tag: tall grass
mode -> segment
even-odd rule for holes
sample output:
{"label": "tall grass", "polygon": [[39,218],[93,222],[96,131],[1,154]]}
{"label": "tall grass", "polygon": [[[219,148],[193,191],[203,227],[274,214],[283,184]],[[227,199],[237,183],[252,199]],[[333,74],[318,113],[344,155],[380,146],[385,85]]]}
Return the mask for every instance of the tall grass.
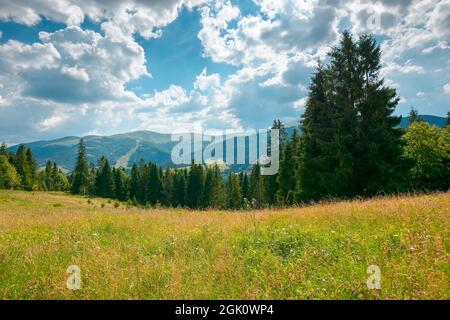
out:
{"label": "tall grass", "polygon": [[[8,191],[0,191],[0,298],[7,299],[449,299],[450,194],[440,194],[318,204],[310,207],[274,211],[236,212],[198,212],[174,209],[160,210],[145,210],[129,208],[98,199],[88,199],[56,193],[31,193]],[[66,288],[67,268],[71,265],[78,265],[81,270],[81,290],[71,291]],[[381,268],[381,290],[369,290],[366,285],[367,267],[375,264]]]}

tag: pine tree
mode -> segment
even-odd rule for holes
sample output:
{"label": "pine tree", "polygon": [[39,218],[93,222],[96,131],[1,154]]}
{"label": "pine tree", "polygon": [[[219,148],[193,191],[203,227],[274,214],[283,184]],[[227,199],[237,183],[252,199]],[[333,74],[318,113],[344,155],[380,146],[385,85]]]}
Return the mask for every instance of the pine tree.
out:
{"label": "pine tree", "polygon": [[411,108],[411,109],[409,113],[408,120],[409,125],[410,125],[415,122],[417,121],[419,114],[418,110],[417,110],[412,107]]}
{"label": "pine tree", "polygon": [[113,169],[114,175],[114,187],[115,199],[119,200],[120,201],[126,201],[127,199],[128,194],[127,189],[127,181],[128,177],[125,172],[121,169],[115,169],[114,171]]}
{"label": "pine tree", "polygon": [[27,151],[24,145],[19,145],[19,146],[15,153],[13,161],[15,168],[17,172],[20,177],[21,183],[21,189],[29,191],[33,189],[33,178],[30,166],[28,159],[29,155],[27,155]]}
{"label": "pine tree", "polygon": [[241,181],[242,185],[241,187],[243,199],[250,200],[250,195],[251,197],[250,190],[249,176],[245,173],[243,173]]}
{"label": "pine tree", "polygon": [[185,207],[186,203],[186,178],[187,174],[185,170],[177,170],[176,175],[176,182],[174,188],[174,207]]}
{"label": "pine tree", "polygon": [[192,163],[189,174],[188,178],[186,196],[186,203],[189,208],[194,209],[202,208],[202,204],[204,189],[204,171],[203,166],[198,164]]}
{"label": "pine tree", "polygon": [[135,164],[133,164],[131,172],[130,191],[130,198],[133,202],[136,205],[139,198],[140,174],[139,167]]}
{"label": "pine tree", "polygon": [[4,157],[9,158],[9,153],[7,149],[7,146],[3,141],[0,147],[0,156],[6,156]]}
{"label": "pine tree", "polygon": [[80,139],[76,164],[74,171],[72,175],[72,179],[71,192],[74,194],[78,194],[87,195],[89,192],[89,186],[90,182],[89,169],[87,161],[86,147],[83,139]]}
{"label": "pine tree", "polygon": [[106,198],[112,198],[114,195],[114,180],[111,168],[108,160],[104,157],[100,157],[98,164],[98,169],[95,182],[95,195]]}
{"label": "pine tree", "polygon": [[160,202],[161,198],[162,188],[162,183],[159,170],[157,166],[154,164],[150,163],[148,167],[149,174],[148,184],[149,182],[148,189],[148,200],[150,204],[154,206],[155,205]]}
{"label": "pine tree", "polygon": [[313,76],[310,86],[306,109],[301,122],[301,127],[303,134],[301,140],[301,157],[298,170],[297,187],[297,200],[301,201],[316,200],[332,193],[336,193],[332,185],[333,174],[336,169],[337,163],[337,159],[333,149],[335,131],[333,127],[334,109],[332,102],[328,100],[327,93],[329,85],[325,68],[321,64]]}
{"label": "pine tree", "polygon": [[26,159],[28,166],[29,175],[31,180],[30,181],[31,185],[31,189],[33,189],[35,183],[37,171],[37,162],[33,155],[31,148],[28,148],[26,151]]}
{"label": "pine tree", "polygon": [[379,72],[381,68],[381,51],[374,38],[369,36],[362,36],[358,42],[359,66],[357,70],[361,86],[358,90],[359,94],[355,107],[358,117],[353,160],[353,182],[357,194],[371,196],[383,191],[388,193],[402,190],[404,177],[406,176],[407,164],[402,157],[402,138],[403,130],[399,128],[401,117],[392,116],[399,101],[395,90],[384,86],[384,80],[380,79]]}
{"label": "pine tree", "polygon": [[288,200],[288,195],[294,192],[296,187],[296,179],[295,174],[297,166],[295,139],[290,139],[292,140],[286,142],[280,161],[280,168],[278,176],[278,190],[276,195],[277,203],[284,205],[293,205],[293,199],[291,195]]}
{"label": "pine tree", "polygon": [[220,167],[216,164],[213,166],[207,168],[206,173],[204,192],[203,207],[206,208],[212,208],[216,209],[223,206],[222,196],[222,179],[220,173]]}
{"label": "pine tree", "polygon": [[252,199],[249,199],[254,207],[258,208],[262,208],[264,206],[265,202],[264,196],[265,194],[264,189],[263,180],[261,176],[261,167],[259,163],[258,162],[253,166],[250,179],[250,198]]}
{"label": "pine tree", "polygon": [[446,118],[446,126],[450,126],[450,112],[448,112]]}
{"label": "pine tree", "polygon": [[162,196],[161,203],[165,206],[171,206],[173,202],[173,198],[174,178],[172,174],[172,170],[170,169],[166,169],[163,174],[162,187]]}
{"label": "pine tree", "polygon": [[227,204],[228,209],[237,210],[241,209],[243,205],[242,198],[240,183],[239,179],[237,175],[233,173],[230,173],[228,177],[227,190],[228,199]]}

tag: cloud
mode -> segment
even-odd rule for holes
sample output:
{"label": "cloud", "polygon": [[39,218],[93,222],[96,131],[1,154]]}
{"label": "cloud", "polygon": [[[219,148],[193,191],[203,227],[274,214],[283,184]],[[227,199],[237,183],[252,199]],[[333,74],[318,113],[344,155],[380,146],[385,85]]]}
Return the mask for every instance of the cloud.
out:
{"label": "cloud", "polygon": [[111,0],[107,1],[101,0],[37,0],[33,1],[23,0],[3,0],[0,6],[0,20],[7,21],[12,21],[31,26],[35,25],[41,21],[42,17],[71,26],[79,26],[88,16],[93,22],[101,23],[107,34],[113,38],[116,36],[122,37],[123,35],[131,37],[133,33],[137,33],[146,38],[158,37],[160,34],[159,30],[177,18],[179,10],[183,7],[191,8],[205,1],[203,0],[153,0],[149,1],[135,0]]}
{"label": "cloud", "polygon": [[443,90],[445,94],[449,94],[450,96],[450,83],[448,83],[443,86]]}
{"label": "cloud", "polygon": [[11,40],[0,46],[0,77],[9,78],[13,77],[19,85],[15,89],[25,96],[65,103],[77,104],[107,100],[136,100],[134,93],[125,90],[124,86],[128,82],[143,76],[149,76],[146,67],[146,61],[143,48],[133,41],[116,42],[109,38],[89,30],[84,30],[73,26],[51,33],[41,32],[39,35],[41,42],[30,45]]}

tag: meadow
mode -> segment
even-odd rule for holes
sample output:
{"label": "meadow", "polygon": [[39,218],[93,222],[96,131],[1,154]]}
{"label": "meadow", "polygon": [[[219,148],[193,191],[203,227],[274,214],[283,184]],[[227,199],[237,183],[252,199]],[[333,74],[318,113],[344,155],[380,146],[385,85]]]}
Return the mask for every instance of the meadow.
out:
{"label": "meadow", "polygon": [[[192,211],[181,209],[139,209],[122,205],[118,207],[104,199],[89,199],[58,193],[31,193],[1,190],[0,195],[0,299],[450,299],[450,213],[450,194],[446,193],[325,203],[307,207],[290,209],[234,212],[204,211]],[[72,265],[80,266],[81,273],[81,289],[73,291],[66,288],[67,268]],[[367,268],[371,265],[379,266],[381,273],[381,290],[369,290],[366,284],[368,277]]]}

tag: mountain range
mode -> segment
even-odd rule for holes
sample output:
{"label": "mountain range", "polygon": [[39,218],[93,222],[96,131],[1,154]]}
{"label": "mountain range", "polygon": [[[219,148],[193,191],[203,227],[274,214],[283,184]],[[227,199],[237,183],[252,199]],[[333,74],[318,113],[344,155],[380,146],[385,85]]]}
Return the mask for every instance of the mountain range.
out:
{"label": "mountain range", "polygon": [[[171,153],[172,149],[178,142],[171,142],[171,134],[166,134],[147,131],[138,131],[134,132],[109,136],[96,136],[92,135],[83,137],[86,144],[88,159],[89,163],[96,163],[101,156],[107,157],[111,164],[117,167],[130,168],[133,163],[137,163],[142,159],[147,162],[152,162],[162,166],[173,167],[174,165],[171,160]],[[74,168],[78,145],[80,137],[70,136],[50,141],[38,141],[24,144],[26,148],[31,148],[38,162],[39,166],[43,166],[47,160],[55,161],[64,171],[69,172]],[[441,127],[445,126],[445,118],[436,116],[424,115],[418,117],[431,124],[436,125]],[[400,127],[408,127],[408,118],[403,118]],[[292,133],[295,125],[291,125],[287,129],[288,134]],[[8,148],[12,152],[16,152],[18,145]]]}

